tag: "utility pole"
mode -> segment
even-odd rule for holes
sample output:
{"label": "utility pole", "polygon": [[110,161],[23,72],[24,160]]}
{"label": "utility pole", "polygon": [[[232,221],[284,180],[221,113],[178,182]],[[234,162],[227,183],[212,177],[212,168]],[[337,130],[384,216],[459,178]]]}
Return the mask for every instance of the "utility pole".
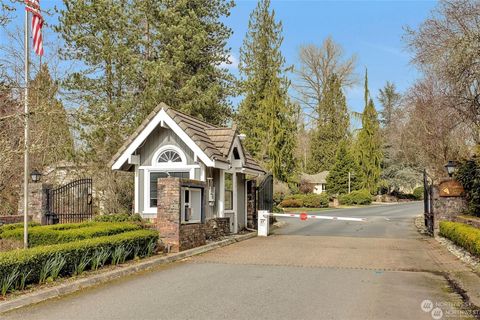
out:
{"label": "utility pole", "polygon": [[348,191],[349,195],[351,191],[351,174],[352,173],[348,172]]}
{"label": "utility pole", "polygon": [[29,166],[29,114],[28,97],[29,75],[29,47],[28,16],[28,12],[29,11],[25,10],[25,23],[24,27],[25,31],[25,37],[24,41],[25,51],[25,77],[24,100],[24,191],[23,189],[24,195],[23,209],[24,215],[24,249],[28,248],[28,196]]}

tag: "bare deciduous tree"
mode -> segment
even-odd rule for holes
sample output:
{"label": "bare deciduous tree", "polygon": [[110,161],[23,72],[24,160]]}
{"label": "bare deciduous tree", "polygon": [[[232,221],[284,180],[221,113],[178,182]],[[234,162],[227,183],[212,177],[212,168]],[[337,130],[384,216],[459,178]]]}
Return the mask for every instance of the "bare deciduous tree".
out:
{"label": "bare deciduous tree", "polygon": [[450,97],[443,95],[443,84],[431,75],[416,83],[409,91],[406,98],[406,107],[403,114],[404,119],[398,119],[398,151],[397,158],[408,164],[422,168],[426,168],[436,176],[444,176],[444,166],[447,161],[459,159],[468,155],[470,150],[469,142],[473,145],[471,128],[463,122],[460,115],[446,106],[451,104]]}
{"label": "bare deciduous tree", "polygon": [[357,81],[354,71],[356,63],[356,58],[354,55],[350,57],[345,57],[343,48],[330,37],[327,37],[320,48],[311,44],[302,46],[299,51],[299,55],[300,65],[296,68],[296,72],[298,80],[294,86],[298,93],[297,99],[300,101],[305,111],[310,113],[309,115],[315,118],[318,113],[318,107],[322,99],[324,88],[329,78],[334,75],[338,78],[342,88],[350,87],[354,85]]}
{"label": "bare deciduous tree", "polygon": [[480,144],[480,62],[479,58],[480,46],[480,21],[479,17],[480,7],[480,2],[475,0],[442,0],[432,14],[432,16],[423,23],[418,30],[407,29],[406,39],[410,48],[414,51],[415,55],[413,61],[422,71],[434,74],[437,81],[441,83],[442,94],[449,98],[441,106],[449,108],[451,112],[458,114],[457,120],[472,125],[476,132],[474,139]]}

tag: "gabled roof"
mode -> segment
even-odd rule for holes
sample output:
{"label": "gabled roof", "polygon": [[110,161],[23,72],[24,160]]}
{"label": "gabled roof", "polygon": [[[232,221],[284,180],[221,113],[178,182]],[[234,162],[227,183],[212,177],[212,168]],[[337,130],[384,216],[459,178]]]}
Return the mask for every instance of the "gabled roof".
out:
{"label": "gabled roof", "polygon": [[[154,119],[163,111],[173,120],[174,124],[178,126],[209,159],[213,161],[220,161],[225,163],[229,163],[228,155],[238,133],[235,124],[232,128],[224,127],[219,127],[173,109],[162,103],[153,110],[129,138],[125,142],[119,150],[113,157],[109,164],[112,168],[119,160],[133,145],[143,132],[146,131]],[[259,172],[265,172],[255,160],[250,156],[246,150],[243,150],[245,157],[245,163],[244,167]]]}
{"label": "gabled roof", "polygon": [[301,175],[301,179],[313,184],[326,184],[326,179],[329,173],[329,171],[325,171],[315,174],[312,175],[304,173]]}

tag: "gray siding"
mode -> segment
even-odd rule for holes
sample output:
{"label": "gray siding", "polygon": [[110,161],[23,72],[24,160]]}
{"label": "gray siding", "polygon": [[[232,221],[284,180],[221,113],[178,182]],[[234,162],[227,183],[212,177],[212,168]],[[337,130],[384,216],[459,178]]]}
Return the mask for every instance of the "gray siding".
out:
{"label": "gray siding", "polygon": [[144,208],[144,179],[145,173],[144,175],[144,170],[139,170],[139,184],[138,188],[139,196],[139,211],[140,213],[143,212]]}
{"label": "gray siding", "polygon": [[139,150],[140,156],[140,162],[142,166],[150,166],[152,163],[152,158],[155,152],[161,147],[168,145],[173,145],[178,147],[185,153],[187,160],[187,164],[194,164],[194,156],[193,152],[172,130],[158,126],[148,137],[143,145]]}

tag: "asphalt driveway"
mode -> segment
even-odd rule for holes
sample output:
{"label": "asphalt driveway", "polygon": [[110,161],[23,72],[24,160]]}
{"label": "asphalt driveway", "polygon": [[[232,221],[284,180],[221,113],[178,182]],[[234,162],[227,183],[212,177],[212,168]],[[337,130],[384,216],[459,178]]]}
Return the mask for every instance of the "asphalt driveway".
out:
{"label": "asphalt driveway", "polygon": [[417,203],[320,212],[329,215],[366,217],[367,223],[316,220],[312,221],[286,220],[287,225],[268,238],[256,238],[222,248],[149,272],[104,285],[56,300],[50,301],[3,315],[0,319],[86,319],[90,320],[121,319],[433,319],[431,313],[422,310],[421,301],[428,300],[442,307],[442,317],[453,319],[459,312],[455,306],[461,303],[460,297],[451,291],[441,272],[448,270],[461,270],[467,268],[435,242],[418,234],[413,225],[413,217],[421,212],[421,205]]}

